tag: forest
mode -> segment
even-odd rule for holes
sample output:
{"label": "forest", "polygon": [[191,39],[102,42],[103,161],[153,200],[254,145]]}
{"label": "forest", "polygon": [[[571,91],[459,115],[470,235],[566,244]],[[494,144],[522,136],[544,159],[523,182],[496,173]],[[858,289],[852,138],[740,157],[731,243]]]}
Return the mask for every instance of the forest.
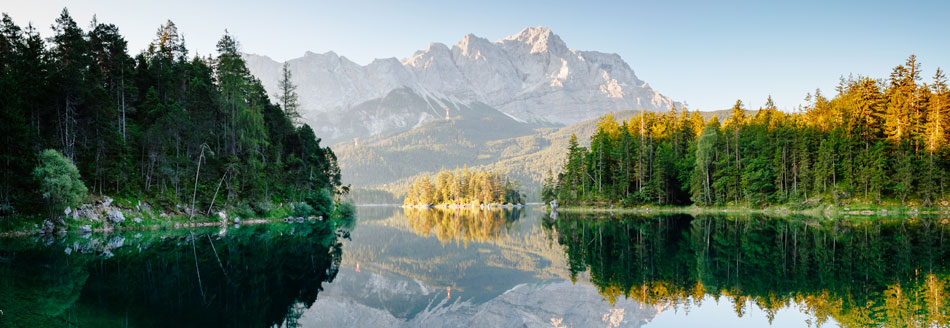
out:
{"label": "forest", "polygon": [[948,207],[946,174],[950,168],[947,128],[950,124],[950,91],[945,74],[938,67],[930,83],[923,82],[921,65],[912,54],[904,64],[896,66],[888,78],[878,79],[862,76],[842,77],[836,89],[836,94],[830,98],[819,90],[805,97],[807,104],[791,112],[779,111],[770,97],[763,107],[752,113],[738,100],[727,117],[721,121],[715,117],[704,119],[699,112],[674,108],[664,113],[643,112],[626,121],[617,122],[610,113],[602,117],[588,147],[580,146],[576,136],[572,136],[563,166],[557,175],[549,174],[542,186],[542,198],[546,201],[556,198],[563,204],[679,205],[760,207],[778,204],[807,207],[823,204],[890,204],[903,206]]}
{"label": "forest", "polygon": [[[334,153],[327,147],[322,147],[310,127],[299,122],[295,88],[286,69],[276,104],[244,65],[238,41],[225,31],[216,47],[216,56],[190,56],[183,37],[171,20],[160,27],[148,48],[131,57],[127,43],[115,25],[98,22],[95,18],[84,31],[64,8],[53,26],[54,35],[44,39],[33,25],[19,26],[5,13],[0,28],[0,119],[4,124],[0,145],[0,214],[9,217],[32,216],[52,207],[54,213],[85,199],[106,195],[123,199],[144,200],[161,207],[195,215],[208,214],[215,210],[236,208],[262,214],[287,201],[305,201],[315,207],[332,203],[334,195],[345,193]],[[44,181],[55,187],[57,179],[48,172],[70,172],[71,164],[78,168],[79,185],[74,190],[90,194],[51,203],[52,193],[39,191],[38,184]]]}
{"label": "forest", "polygon": [[427,176],[423,176],[413,181],[408,190],[404,201],[404,205],[428,205],[441,206],[471,204],[476,205],[503,204],[521,204],[523,201],[516,182],[511,181],[499,173],[480,170],[471,171],[467,168],[457,169],[453,171],[443,169],[438,172],[433,181]]}

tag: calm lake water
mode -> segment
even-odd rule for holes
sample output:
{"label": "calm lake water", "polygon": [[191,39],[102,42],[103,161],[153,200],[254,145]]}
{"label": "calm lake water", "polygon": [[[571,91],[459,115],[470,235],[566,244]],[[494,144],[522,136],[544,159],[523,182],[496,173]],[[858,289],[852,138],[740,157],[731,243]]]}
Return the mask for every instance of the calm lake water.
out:
{"label": "calm lake water", "polygon": [[537,208],[503,211],[427,211],[385,207],[360,207],[355,223],[304,222],[163,232],[143,232],[0,239],[0,327],[145,327],[216,326],[243,327],[445,327],[729,327],[946,326],[950,320],[950,253],[945,236],[950,237],[950,224],[939,218],[892,218],[863,222],[798,217],[653,215],[559,214],[556,220]]}

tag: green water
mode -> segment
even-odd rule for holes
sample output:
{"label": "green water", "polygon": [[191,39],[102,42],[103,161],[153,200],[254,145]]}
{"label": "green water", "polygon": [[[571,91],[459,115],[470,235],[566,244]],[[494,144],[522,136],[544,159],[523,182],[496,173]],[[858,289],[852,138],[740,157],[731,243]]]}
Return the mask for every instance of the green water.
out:
{"label": "green water", "polygon": [[950,312],[946,296],[950,291],[950,253],[946,239],[950,226],[943,218],[882,218],[858,222],[806,217],[651,215],[559,214],[556,219],[536,208],[501,211],[429,211],[384,207],[360,207],[354,223],[305,222],[203,229],[0,239],[0,327],[258,327],[279,326],[329,327],[346,326],[369,327],[637,327],[718,326],[722,327],[947,326]]}
{"label": "green water", "polygon": [[128,232],[82,236],[69,235],[62,238],[29,238],[0,240],[0,327],[121,327],[126,326],[149,327],[218,326],[263,327],[292,320],[299,305],[312,303],[326,282],[332,281],[337,272],[341,256],[340,239],[330,224],[302,223],[251,226],[168,232]]}

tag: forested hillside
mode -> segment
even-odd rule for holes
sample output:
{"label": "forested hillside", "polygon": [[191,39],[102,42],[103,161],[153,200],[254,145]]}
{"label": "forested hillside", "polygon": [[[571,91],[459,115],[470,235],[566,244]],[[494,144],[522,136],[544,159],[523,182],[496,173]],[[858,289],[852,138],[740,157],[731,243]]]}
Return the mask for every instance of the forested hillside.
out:
{"label": "forested hillside", "polygon": [[946,174],[950,164],[948,142],[950,95],[944,73],[938,68],[931,82],[923,82],[921,66],[913,55],[903,64],[895,67],[888,78],[878,80],[863,76],[843,78],[837,88],[837,94],[830,98],[818,91],[806,97],[807,105],[794,113],[779,112],[771,99],[751,116],[741,102],[737,102],[728,117],[721,121],[717,118],[704,119],[699,113],[673,110],[665,113],[643,113],[618,123],[611,114],[602,117],[588,147],[581,147],[575,135],[569,143],[566,162],[558,176],[547,179],[543,192],[545,199],[557,198],[563,202],[576,204],[598,202],[622,203],[626,205],[649,204],[747,205],[792,204],[890,203],[929,206],[947,206]]}
{"label": "forested hillside", "polygon": [[[581,136],[580,145],[586,146],[589,141],[587,137],[596,134],[598,119],[592,119],[561,128],[518,123],[488,107],[481,107],[481,116],[464,113],[449,120],[434,120],[406,132],[386,134],[359,140],[358,146],[351,141],[333,145],[338,155],[345,183],[354,185],[354,201],[361,203],[372,203],[399,202],[413,182],[427,175],[435,175],[439,170],[467,167],[471,169],[497,172],[520,183],[521,190],[530,202],[538,200],[542,181],[564,163],[564,151],[568,146],[570,137],[575,134]],[[718,117],[723,118],[730,116],[729,109],[711,112],[698,112],[702,118]],[[639,111],[621,111],[612,114],[615,119],[624,120],[638,115]]]}
{"label": "forested hillside", "polygon": [[[4,123],[0,142],[0,207],[3,215],[39,213],[45,195],[38,192],[37,183],[31,174],[43,149],[55,149],[77,165],[82,181],[92,195],[111,195],[118,198],[146,200],[168,208],[196,209],[190,213],[205,214],[216,208],[236,206],[264,213],[280,202],[325,197],[342,190],[336,158],[330,149],[322,146],[308,125],[294,125],[292,109],[288,114],[270,99],[257,79],[252,77],[239,53],[238,41],[226,32],[217,44],[217,56],[190,57],[183,38],[171,21],[161,26],[148,49],[132,57],[117,26],[93,20],[84,31],[64,8],[53,27],[56,33],[45,40],[31,24],[21,28],[5,13],[0,28],[0,119]],[[294,97],[279,96],[291,110]]]}

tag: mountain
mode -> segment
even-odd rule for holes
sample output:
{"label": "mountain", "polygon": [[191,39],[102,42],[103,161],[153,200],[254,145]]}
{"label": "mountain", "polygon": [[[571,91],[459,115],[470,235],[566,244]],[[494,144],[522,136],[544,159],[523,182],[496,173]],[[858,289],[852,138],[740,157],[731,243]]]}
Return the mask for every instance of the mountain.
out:
{"label": "mountain", "polygon": [[[344,184],[351,184],[356,187],[355,198],[364,203],[389,202],[400,199],[411,182],[424,175],[433,175],[441,169],[452,169],[464,167],[501,172],[522,185],[521,189],[531,200],[536,198],[541,182],[549,171],[557,172],[563,162],[571,135],[576,134],[581,145],[587,145],[595,132],[598,117],[563,127],[539,125],[518,122],[498,112],[492,117],[457,117],[450,120],[433,120],[408,131],[383,134],[360,140],[358,146],[352,142],[339,143],[333,146],[341,167]],[[629,119],[640,112],[631,111],[612,113],[617,121]],[[390,193],[392,197],[369,196],[366,190],[382,190]]]}
{"label": "mountain", "polygon": [[[394,58],[378,59],[363,67],[333,52],[318,54],[308,52],[302,57],[287,61],[299,90],[303,119],[326,141],[333,142],[408,130],[444,116],[447,110],[450,116],[468,114],[489,108],[521,123],[548,125],[566,125],[597,117],[609,111],[632,110],[660,111],[668,109],[674,102],[653,89],[635,75],[633,69],[616,54],[569,49],[561,38],[546,27],[529,27],[514,35],[493,42],[469,33],[451,47],[436,42],[400,61]],[[264,56],[245,53],[244,57],[251,72],[260,79],[269,93],[274,94],[283,64]]]}

